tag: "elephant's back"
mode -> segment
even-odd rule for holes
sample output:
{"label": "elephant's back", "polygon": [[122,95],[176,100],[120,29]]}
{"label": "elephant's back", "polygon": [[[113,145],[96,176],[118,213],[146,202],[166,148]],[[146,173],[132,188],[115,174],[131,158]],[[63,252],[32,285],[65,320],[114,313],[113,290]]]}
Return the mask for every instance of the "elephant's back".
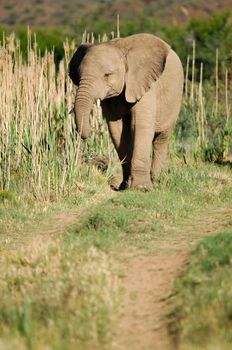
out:
{"label": "elephant's back", "polygon": [[179,113],[181,105],[183,92],[183,88],[184,76],[182,64],[177,54],[171,49],[166,60],[165,68],[160,78],[155,85],[156,103],[156,131],[163,131],[168,129],[172,127],[175,123]]}

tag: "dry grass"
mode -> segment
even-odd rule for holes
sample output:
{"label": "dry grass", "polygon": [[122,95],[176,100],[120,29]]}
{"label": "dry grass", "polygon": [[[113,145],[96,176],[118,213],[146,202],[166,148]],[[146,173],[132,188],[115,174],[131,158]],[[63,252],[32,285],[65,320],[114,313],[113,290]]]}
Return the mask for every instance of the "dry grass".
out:
{"label": "dry grass", "polygon": [[37,237],[33,245],[13,251],[2,251],[0,257],[1,279],[0,283],[1,297],[1,308],[0,319],[4,320],[0,325],[1,337],[0,349],[6,348],[14,349],[15,338],[19,344],[17,348],[28,349],[59,349],[63,348],[74,349],[108,349],[112,339],[113,323],[115,319],[117,303],[116,297],[118,288],[117,279],[113,272],[110,257],[93,246],[84,251],[80,243],[75,241],[65,246],[59,238],[51,240]]}

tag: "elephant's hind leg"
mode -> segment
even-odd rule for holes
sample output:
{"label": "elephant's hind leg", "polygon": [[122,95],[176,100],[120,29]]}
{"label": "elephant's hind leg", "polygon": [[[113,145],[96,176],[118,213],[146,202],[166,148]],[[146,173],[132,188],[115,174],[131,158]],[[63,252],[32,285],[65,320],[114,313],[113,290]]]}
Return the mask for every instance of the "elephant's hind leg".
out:
{"label": "elephant's hind leg", "polygon": [[156,180],[162,170],[166,166],[168,158],[168,145],[170,133],[170,131],[166,131],[164,132],[156,133],[153,142],[153,156],[151,168],[151,179],[154,184]]}

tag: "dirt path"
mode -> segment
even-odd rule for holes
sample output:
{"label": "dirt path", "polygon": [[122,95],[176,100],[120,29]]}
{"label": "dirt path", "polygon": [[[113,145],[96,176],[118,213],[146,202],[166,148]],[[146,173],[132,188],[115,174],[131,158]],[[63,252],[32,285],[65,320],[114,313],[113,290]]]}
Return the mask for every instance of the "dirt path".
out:
{"label": "dirt path", "polygon": [[213,210],[200,214],[198,218],[186,220],[183,225],[177,227],[177,234],[174,238],[170,233],[170,240],[158,243],[159,255],[151,256],[144,252],[136,252],[127,258],[122,267],[125,274],[122,285],[125,292],[122,306],[121,319],[119,330],[117,338],[119,339],[116,350],[165,350],[172,349],[171,343],[166,326],[164,318],[167,311],[167,304],[172,291],[174,281],[177,276],[184,267],[189,253],[198,240],[208,235],[216,234],[217,232],[232,228],[232,208]]}

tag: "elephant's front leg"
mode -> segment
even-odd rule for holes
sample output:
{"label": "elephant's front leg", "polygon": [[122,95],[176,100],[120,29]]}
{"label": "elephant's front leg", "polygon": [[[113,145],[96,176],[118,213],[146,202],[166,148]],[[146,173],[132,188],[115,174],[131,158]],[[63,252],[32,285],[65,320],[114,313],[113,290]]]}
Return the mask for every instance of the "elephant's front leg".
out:
{"label": "elephant's front leg", "polygon": [[151,101],[146,101],[146,98],[142,98],[132,109],[132,117],[133,139],[133,151],[131,169],[131,179],[132,177],[131,187],[140,189],[144,190],[149,189],[152,185],[150,175],[150,155],[151,147],[154,136],[154,102],[152,105]]}
{"label": "elephant's front leg", "polygon": [[109,131],[113,142],[121,162],[123,175],[123,180],[119,187],[119,190],[123,190],[129,187],[130,178],[131,172],[131,116],[127,114],[126,116],[117,120],[107,120]]}

